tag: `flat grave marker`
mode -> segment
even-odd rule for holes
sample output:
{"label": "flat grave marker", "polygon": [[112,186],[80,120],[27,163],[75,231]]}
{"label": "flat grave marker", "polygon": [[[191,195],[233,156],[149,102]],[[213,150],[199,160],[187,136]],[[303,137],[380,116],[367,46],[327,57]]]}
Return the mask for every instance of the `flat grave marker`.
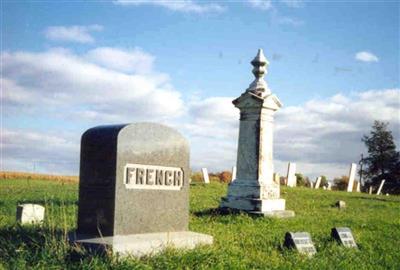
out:
{"label": "flat grave marker", "polygon": [[353,248],[357,248],[357,244],[355,242],[354,238],[350,229],[346,227],[334,227],[336,228],[332,228],[331,233],[332,238],[334,239],[340,244],[346,247]]}
{"label": "flat grave marker", "polygon": [[37,204],[19,204],[17,207],[16,218],[17,222],[18,222],[22,224],[36,224],[40,223],[44,221],[45,209],[46,208],[42,206]]}
{"label": "flat grave marker", "polygon": [[310,234],[307,232],[287,232],[285,236],[285,240],[284,244],[287,248],[291,248],[295,249],[300,253],[310,256],[314,255],[317,252],[311,238]]}

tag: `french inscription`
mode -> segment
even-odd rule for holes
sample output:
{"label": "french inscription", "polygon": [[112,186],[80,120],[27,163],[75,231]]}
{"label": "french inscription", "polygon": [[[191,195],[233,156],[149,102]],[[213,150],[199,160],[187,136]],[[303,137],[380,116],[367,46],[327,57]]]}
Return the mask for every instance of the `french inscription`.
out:
{"label": "french inscription", "polygon": [[183,169],[176,167],[170,167],[149,165],[135,164],[127,164],[125,167],[124,184],[127,189],[145,189],[168,190],[180,190],[183,186],[184,182],[184,178]]}

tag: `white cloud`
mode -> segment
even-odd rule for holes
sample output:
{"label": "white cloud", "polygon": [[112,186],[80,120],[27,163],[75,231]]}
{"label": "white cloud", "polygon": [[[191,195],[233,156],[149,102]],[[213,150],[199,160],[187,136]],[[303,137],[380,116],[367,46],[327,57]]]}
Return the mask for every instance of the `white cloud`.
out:
{"label": "white cloud", "polygon": [[[299,171],[309,176],[326,175],[331,178],[347,174],[350,163],[354,162],[358,163],[360,154],[367,153],[360,138],[369,132],[374,120],[388,121],[399,146],[400,130],[400,89],[388,89],[386,90],[372,90],[348,95],[338,94],[326,99],[311,100],[301,106],[284,107],[276,113],[275,125],[274,154],[276,171],[282,175],[286,175],[287,161],[296,162]],[[239,111],[233,108],[231,102],[232,98],[219,97],[206,99],[190,106],[190,123],[187,127],[194,154],[192,156],[192,166],[199,168],[204,165],[212,170],[228,169],[235,164],[238,130]],[[219,108],[215,113],[211,108]]]}
{"label": "white cloud", "polygon": [[355,59],[359,61],[366,62],[378,62],[379,60],[379,58],[377,56],[370,52],[366,51],[360,51],[355,54]]}
{"label": "white cloud", "polygon": [[[8,115],[19,112],[39,113],[43,115],[64,111],[63,117],[86,117],[90,120],[112,122],[153,118],[159,120],[172,118],[183,113],[184,109],[180,93],[171,86],[168,75],[152,70],[153,57],[140,51],[126,51],[109,48],[99,48],[82,55],[78,55],[62,50],[51,50],[46,52],[36,53],[26,52],[2,53],[4,90],[6,94],[1,98]],[[121,57],[125,55],[126,61],[117,63],[110,61],[108,62],[103,58],[105,54]],[[136,71],[142,68],[146,70],[146,75]],[[117,70],[126,70],[128,74]],[[98,65],[94,62],[100,62],[103,66]]]}
{"label": "white cloud", "polygon": [[284,25],[299,26],[304,25],[304,22],[305,21],[294,18],[288,17],[277,17],[276,21],[277,21],[278,24]]}
{"label": "white cloud", "polygon": [[135,48],[130,50],[126,50],[108,47],[100,47],[89,51],[86,55],[88,60],[94,63],[113,70],[118,71],[129,73],[147,73],[151,71],[153,67],[154,57],[138,48]]}
{"label": "white cloud", "polygon": [[101,25],[93,24],[95,25],[83,26],[76,25],[72,26],[51,26],[46,28],[44,32],[46,38],[53,41],[65,41],[69,42],[88,43],[93,43],[94,39],[90,32],[95,32],[102,31],[103,27]]}
{"label": "white cloud", "polygon": [[252,7],[263,10],[269,10],[273,8],[271,0],[248,0],[249,3]]}
{"label": "white cloud", "polygon": [[[1,169],[32,170],[33,160],[40,160],[36,168],[49,172],[76,174],[79,160],[79,138],[86,128],[99,124],[148,121],[164,123],[175,127],[187,137],[191,144],[191,163],[193,168],[208,167],[210,171],[229,169],[235,164],[238,134],[239,112],[232,104],[233,97],[210,97],[184,101],[180,93],[171,84],[168,74],[158,73],[153,66],[154,56],[138,49],[125,50],[114,48],[97,48],[79,55],[63,49],[40,52],[5,52],[1,54],[3,69],[2,79],[3,93],[2,97],[4,128],[1,135],[1,144],[4,160]],[[274,154],[276,171],[284,176],[287,162],[296,162],[299,170],[309,176],[324,174],[331,177],[347,174],[349,163],[358,162],[360,153],[366,152],[360,137],[368,133],[374,120],[388,121],[399,146],[400,130],[400,89],[386,89],[347,94],[339,93],[329,98],[310,100],[302,105],[285,107],[276,113],[275,126]],[[103,55],[121,56],[121,63],[109,62]],[[29,127],[17,129],[14,124],[29,122]],[[141,73],[141,66],[147,66],[147,73]],[[7,125],[12,120],[14,125]]]}
{"label": "white cloud", "polygon": [[299,8],[304,6],[304,1],[302,0],[280,0],[282,3],[291,8]]}
{"label": "white cloud", "polygon": [[143,5],[147,5],[160,6],[168,9],[174,11],[189,13],[198,13],[221,12],[226,9],[221,5],[212,3],[213,4],[200,4],[190,0],[173,1],[165,0],[117,0],[113,3],[120,5],[132,5],[136,6]]}

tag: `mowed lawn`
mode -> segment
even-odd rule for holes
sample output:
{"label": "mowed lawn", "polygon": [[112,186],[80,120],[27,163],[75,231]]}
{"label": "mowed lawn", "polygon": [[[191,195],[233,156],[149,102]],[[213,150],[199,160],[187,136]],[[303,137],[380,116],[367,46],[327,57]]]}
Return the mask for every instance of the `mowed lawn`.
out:
{"label": "mowed lawn", "polygon": [[[156,256],[139,259],[130,258],[125,259],[109,256],[91,255],[80,249],[67,244],[66,234],[76,228],[78,185],[74,183],[22,179],[10,180],[0,179],[0,268],[11,269],[203,269],[400,269],[400,196],[381,196],[335,191],[313,190],[306,188],[281,188],[282,197],[286,199],[287,209],[294,210],[297,216],[289,219],[255,218],[245,214],[235,215],[220,215],[213,211],[219,205],[220,197],[226,194],[227,185],[217,183],[192,185],[190,197],[190,230],[209,234],[214,237],[214,245],[200,247],[190,251],[170,249]],[[23,202],[38,203],[46,206],[46,220],[43,226],[21,226],[15,223],[16,205]],[[288,231],[305,231],[310,233],[318,251],[311,259],[283,247],[284,234]],[[350,227],[359,246],[358,250],[343,248],[330,239],[331,227]],[[331,206],[338,200],[344,200],[348,206],[344,211]]]}

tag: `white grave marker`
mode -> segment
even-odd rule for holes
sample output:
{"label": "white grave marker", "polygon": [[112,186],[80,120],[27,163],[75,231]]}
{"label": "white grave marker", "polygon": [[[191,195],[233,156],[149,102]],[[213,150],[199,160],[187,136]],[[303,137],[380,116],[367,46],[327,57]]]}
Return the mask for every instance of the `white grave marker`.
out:
{"label": "white grave marker", "polygon": [[332,185],[329,181],[328,184],[327,190],[331,190],[331,187]]}
{"label": "white grave marker", "polygon": [[202,169],[203,180],[204,178],[204,183],[209,184],[210,182],[208,173],[207,168],[202,168],[201,171]]}
{"label": "white grave marker", "polygon": [[290,163],[288,164],[287,177],[287,186],[291,187],[295,187],[297,185],[297,181],[295,173],[296,173],[296,163]]}
{"label": "white grave marker", "polygon": [[377,192],[377,195],[380,195],[381,194],[382,188],[385,182],[384,178],[381,182],[381,183]]}
{"label": "white grave marker", "polygon": [[357,164],[353,163],[352,163],[350,168],[349,175],[349,180],[347,190],[347,192],[352,192],[353,189],[355,176],[356,172]]}
{"label": "white grave marker", "polygon": [[232,169],[232,177],[231,182],[233,182],[236,178],[236,170],[237,172],[236,166],[233,166]]}
{"label": "white grave marker", "polygon": [[369,189],[369,193],[371,196],[372,192],[372,186],[370,186]]}
{"label": "white grave marker", "polygon": [[42,206],[37,204],[21,204],[17,206],[17,222],[19,222],[22,224],[30,224],[39,223],[43,222],[44,219],[45,207]]}
{"label": "white grave marker", "polygon": [[316,184],[315,185],[315,189],[319,189],[322,177],[321,179],[321,177],[317,177]]}
{"label": "white grave marker", "polygon": [[361,192],[360,187],[360,181],[357,182],[357,186],[356,190],[357,192]]}

